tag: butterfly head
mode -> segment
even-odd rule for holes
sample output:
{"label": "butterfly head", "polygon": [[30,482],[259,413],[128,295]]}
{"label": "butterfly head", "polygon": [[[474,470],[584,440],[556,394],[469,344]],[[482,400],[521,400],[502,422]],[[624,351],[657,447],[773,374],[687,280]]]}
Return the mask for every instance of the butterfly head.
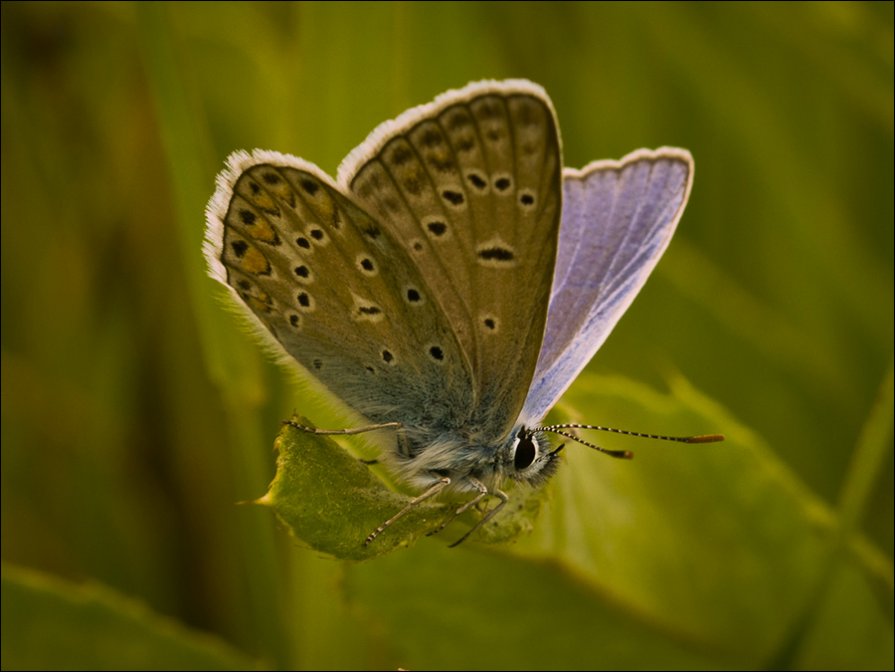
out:
{"label": "butterfly head", "polygon": [[556,448],[552,448],[546,436],[541,432],[520,426],[511,435],[499,457],[502,466],[501,470],[515,480],[522,481],[535,485],[540,485],[550,478],[558,466],[557,459],[564,444]]}

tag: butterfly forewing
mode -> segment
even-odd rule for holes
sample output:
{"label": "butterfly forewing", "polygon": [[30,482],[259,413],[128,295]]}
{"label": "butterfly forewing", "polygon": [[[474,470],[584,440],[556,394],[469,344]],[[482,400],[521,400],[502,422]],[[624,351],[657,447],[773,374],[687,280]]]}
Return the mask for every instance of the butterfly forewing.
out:
{"label": "butterfly forewing", "polygon": [[221,242],[215,254],[222,264],[228,284],[286,351],[348,405],[378,423],[396,420],[412,425],[450,422],[446,416],[471,394],[471,377],[457,340],[420,274],[389,231],[348,197],[341,194],[319,170],[293,157],[236,155],[231,161],[230,178],[221,185],[228,206],[221,219]]}
{"label": "butterfly forewing", "polygon": [[519,414],[531,379],[543,336],[558,237],[561,191],[561,147],[554,113],[548,98],[539,87],[523,82],[485,83],[440,96],[434,103],[411,111],[374,132],[343,166],[343,181],[404,247],[450,322],[473,372],[473,393],[466,403],[470,414],[466,424],[494,437],[504,436]]}

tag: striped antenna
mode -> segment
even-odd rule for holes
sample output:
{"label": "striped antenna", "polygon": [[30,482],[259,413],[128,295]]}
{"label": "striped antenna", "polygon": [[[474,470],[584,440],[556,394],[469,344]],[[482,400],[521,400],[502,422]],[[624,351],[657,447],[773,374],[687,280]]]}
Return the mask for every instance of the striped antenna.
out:
{"label": "striped antenna", "polygon": [[695,444],[719,442],[726,438],[721,434],[708,434],[683,437],[643,433],[609,427],[572,423],[538,427],[532,430],[534,432],[547,432],[560,435],[615,458],[629,459],[633,458],[633,452],[626,450],[608,450],[580,438],[571,433],[563,430],[576,429],[584,429],[608,432],[642,438]]}

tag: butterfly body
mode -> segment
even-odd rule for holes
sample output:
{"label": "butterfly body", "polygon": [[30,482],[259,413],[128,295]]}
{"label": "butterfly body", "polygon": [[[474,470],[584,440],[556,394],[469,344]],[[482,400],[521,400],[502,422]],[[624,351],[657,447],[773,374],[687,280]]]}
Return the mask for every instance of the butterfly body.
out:
{"label": "butterfly body", "polygon": [[304,159],[267,151],[233,153],[208,206],[205,252],[211,275],[226,285],[275,344],[346,404],[373,424],[393,427],[393,447],[385,457],[398,475],[433,496],[446,489],[475,492],[474,502],[490,493],[506,501],[499,485],[508,478],[538,483],[555,470],[557,453],[535,427],[592,356],[636,294],[667,245],[686,202],[692,178],[692,159],[684,149],[641,150],[618,162],[597,162],[580,171],[564,170],[555,108],[541,86],[522,80],[477,82],[447,93],[380,126],[341,164],[336,181]]}
{"label": "butterfly body", "polygon": [[[508,479],[539,481],[554,471],[549,467],[556,455],[545,451],[550,446],[545,437],[530,437],[528,430],[521,426],[507,436],[495,441],[472,435],[467,430],[434,434],[427,430],[423,432],[400,431],[397,436],[397,448],[390,453],[390,465],[403,479],[421,488],[429,487],[435,482],[446,477],[450,479],[451,490],[466,491],[477,489],[469,479],[484,483],[491,487],[499,487]],[[521,433],[521,437],[534,446],[534,451],[526,456],[516,455]]]}

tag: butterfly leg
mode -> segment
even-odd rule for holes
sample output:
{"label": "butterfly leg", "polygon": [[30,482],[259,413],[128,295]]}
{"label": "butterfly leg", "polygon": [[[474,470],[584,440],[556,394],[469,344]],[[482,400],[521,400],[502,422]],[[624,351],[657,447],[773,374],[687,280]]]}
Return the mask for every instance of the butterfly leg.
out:
{"label": "butterfly leg", "polygon": [[478,523],[463,535],[460,539],[449,545],[450,548],[456,547],[468,538],[474,532],[481,528],[503,508],[509,500],[508,495],[499,489],[495,488],[490,492],[501,501],[496,506],[487,512]]}
{"label": "butterfly leg", "polygon": [[447,487],[451,483],[451,479],[445,476],[441,478],[436,482],[427,490],[411,500],[403,509],[377,527],[364,541],[364,546],[368,545],[386,529],[405,515],[422,502],[435,496]]}
{"label": "butterfly leg", "polygon": [[304,432],[319,435],[353,435],[383,429],[391,429],[389,428],[400,429],[403,423],[397,422],[389,422],[364,426],[356,428],[340,429],[331,430],[323,429],[301,425],[291,420],[285,420],[283,423]]}
{"label": "butterfly leg", "polygon": [[[348,429],[329,430],[301,425],[291,420],[285,420],[283,423],[301,431],[318,435],[352,435],[389,428],[400,429],[403,425],[399,422],[392,422],[363,426],[358,428]],[[360,462],[368,466],[378,464],[379,460],[375,459],[359,459]]]}
{"label": "butterfly leg", "polygon": [[462,505],[454,511],[436,528],[427,533],[427,537],[440,532],[456,518],[481,501],[489,494],[486,486],[480,481],[473,477],[469,477],[465,480],[477,488],[478,494],[470,500]]}

